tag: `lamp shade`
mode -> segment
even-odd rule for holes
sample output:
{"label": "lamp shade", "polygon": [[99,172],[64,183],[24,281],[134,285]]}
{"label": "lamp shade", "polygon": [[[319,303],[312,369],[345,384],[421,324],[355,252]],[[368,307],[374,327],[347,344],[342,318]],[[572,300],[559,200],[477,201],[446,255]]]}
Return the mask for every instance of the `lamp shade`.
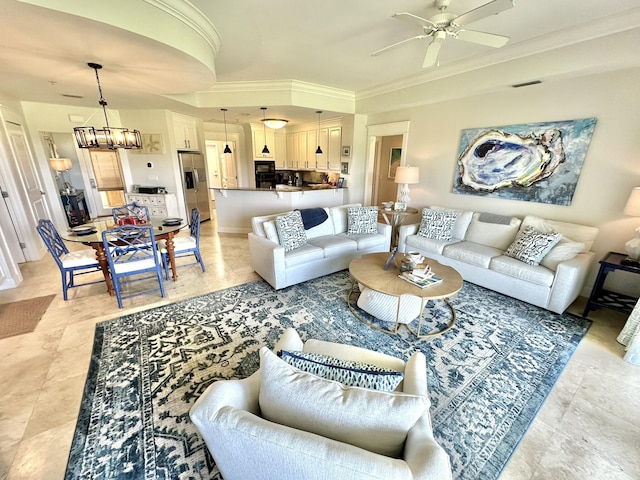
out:
{"label": "lamp shade", "polygon": [[640,187],[635,187],[631,192],[623,211],[624,214],[630,216],[640,216]]}
{"label": "lamp shade", "polygon": [[70,170],[72,167],[72,161],[68,158],[49,158],[50,165],[52,170],[59,172]]}
{"label": "lamp shade", "polygon": [[415,184],[419,183],[419,167],[402,166],[398,166],[396,170],[395,183],[406,184]]}

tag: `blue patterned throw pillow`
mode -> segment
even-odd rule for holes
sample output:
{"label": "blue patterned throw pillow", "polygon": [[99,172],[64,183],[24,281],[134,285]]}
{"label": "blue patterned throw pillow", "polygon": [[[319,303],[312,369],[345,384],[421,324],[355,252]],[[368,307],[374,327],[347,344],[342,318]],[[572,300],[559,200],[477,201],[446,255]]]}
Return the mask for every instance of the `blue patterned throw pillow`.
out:
{"label": "blue patterned throw pillow", "polygon": [[289,214],[276,217],[276,226],[280,243],[284,248],[285,252],[293,250],[308,243],[300,211],[294,211]]}
{"label": "blue patterned throw pillow", "polygon": [[530,265],[539,265],[540,262],[561,239],[563,235],[553,231],[546,233],[541,232],[530,226],[527,226],[518,233],[513,243],[506,250],[505,255],[518,259]]}
{"label": "blue patterned throw pillow", "polygon": [[378,209],[377,205],[372,207],[348,207],[348,228],[347,235],[371,235],[377,233],[377,225]]}
{"label": "blue patterned throw pillow", "polygon": [[453,211],[446,211],[423,208],[421,224],[417,235],[419,236],[434,240],[451,240],[453,228],[457,218],[457,212]]}
{"label": "blue patterned throw pillow", "polygon": [[285,362],[298,369],[315,375],[347,385],[383,391],[394,391],[403,379],[403,373],[360,362],[348,361],[325,355],[298,351],[289,351],[283,350],[277,353]]}

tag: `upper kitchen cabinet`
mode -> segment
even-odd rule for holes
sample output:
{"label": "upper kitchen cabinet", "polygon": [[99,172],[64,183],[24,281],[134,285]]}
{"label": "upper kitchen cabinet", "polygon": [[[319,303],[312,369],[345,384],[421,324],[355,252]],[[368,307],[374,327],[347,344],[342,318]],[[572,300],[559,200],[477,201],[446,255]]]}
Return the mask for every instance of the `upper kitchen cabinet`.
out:
{"label": "upper kitchen cabinet", "polygon": [[[276,168],[282,169],[286,168],[286,134],[282,131],[275,131],[269,128],[265,128],[262,124],[251,124],[253,160],[260,160],[266,159],[275,161]],[[265,144],[270,152],[266,155],[262,153]]]}
{"label": "upper kitchen cabinet", "polygon": [[328,135],[326,156],[327,160],[328,170],[335,171],[341,171],[341,157],[342,139],[341,137],[342,131],[341,127],[328,128]]}
{"label": "upper kitchen cabinet", "polygon": [[196,119],[186,116],[178,114],[173,114],[173,121],[176,146],[178,150],[190,150],[199,151],[199,145],[197,131],[197,124]]}

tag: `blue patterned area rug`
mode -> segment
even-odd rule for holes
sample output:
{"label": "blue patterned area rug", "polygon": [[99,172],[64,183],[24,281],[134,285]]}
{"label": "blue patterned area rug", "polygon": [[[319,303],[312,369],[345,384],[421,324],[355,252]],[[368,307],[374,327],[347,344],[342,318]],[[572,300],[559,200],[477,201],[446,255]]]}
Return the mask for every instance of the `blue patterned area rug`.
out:
{"label": "blue patterned area rug", "polygon": [[[432,419],[436,438],[450,455],[455,479],[496,480],[591,323],[571,315],[557,315],[468,283],[453,301],[458,317],[455,327],[443,335],[430,339],[418,339],[404,329],[396,337],[367,327],[352,316],[345,301],[351,285],[348,273],[344,271],[275,292],[266,282],[259,281],[97,324],[94,349],[65,479],[222,479],[188,415],[189,409],[210,383],[218,380],[247,377],[259,367],[258,349],[264,345],[272,347],[286,327],[295,327],[302,336],[356,345],[407,359],[416,348],[427,356]],[[430,304],[436,323],[446,324],[445,312]]]}

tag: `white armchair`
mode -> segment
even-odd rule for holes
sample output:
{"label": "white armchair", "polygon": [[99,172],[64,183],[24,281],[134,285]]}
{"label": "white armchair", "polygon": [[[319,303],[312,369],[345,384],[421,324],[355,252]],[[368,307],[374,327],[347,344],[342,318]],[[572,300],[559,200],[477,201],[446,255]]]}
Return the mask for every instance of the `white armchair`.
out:
{"label": "white armchair", "polygon": [[[401,455],[395,457],[373,452],[361,447],[306,431],[270,421],[264,418],[266,410],[261,393],[261,382],[273,377],[273,371],[261,372],[267,364],[265,354],[284,364],[265,349],[261,352],[262,368],[246,379],[214,382],[201,396],[191,410],[190,415],[201,434],[225,480],[266,479],[316,480],[346,478],[350,480],[369,479],[451,479],[449,457],[434,439],[428,407],[426,364],[424,354],[415,352],[405,364],[402,360],[376,352],[352,346],[313,340],[303,343],[295,330],[287,329],[273,350],[302,351],[327,355],[344,360],[363,362],[405,373],[404,379],[395,392],[383,392],[358,388],[358,393],[376,392],[377,397],[388,395],[394,408],[388,410],[381,421],[388,421],[398,406],[399,397],[422,401],[424,406],[406,433],[402,432]],[[385,434],[374,426],[365,428],[366,441],[379,438],[382,443]],[[366,399],[372,410],[358,412],[364,423],[372,421],[375,397]],[[315,391],[307,391],[314,405],[322,396],[315,397]],[[350,436],[349,427],[344,425],[345,435]],[[335,383],[321,379],[332,387],[336,387]],[[327,419],[322,416],[317,422],[322,423]],[[350,390],[338,384],[337,389]],[[282,397],[290,397],[283,389]]]}

